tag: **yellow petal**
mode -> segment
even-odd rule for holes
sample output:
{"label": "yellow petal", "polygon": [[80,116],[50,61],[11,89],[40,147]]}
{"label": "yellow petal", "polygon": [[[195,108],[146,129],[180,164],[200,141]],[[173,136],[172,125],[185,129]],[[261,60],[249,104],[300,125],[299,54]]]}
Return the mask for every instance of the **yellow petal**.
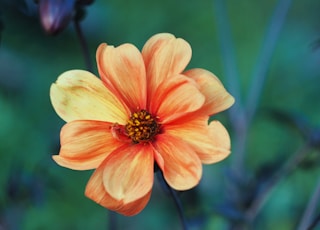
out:
{"label": "yellow petal", "polygon": [[84,170],[97,168],[110,153],[115,149],[120,147],[123,143],[114,138],[110,131],[112,124],[110,123],[98,121],[87,121],[81,120],[79,121],[73,121],[64,125],[61,131],[60,138],[61,136],[61,147],[60,151],[58,155],[53,156],[53,159],[61,166],[77,170]]}
{"label": "yellow petal", "polygon": [[187,122],[183,124],[179,123],[178,125],[172,124],[166,126],[164,132],[165,132],[179,139],[186,141],[197,153],[202,162],[206,164],[211,164],[222,160],[227,157],[230,153],[230,139],[229,135],[227,131],[221,123],[217,121],[213,121],[208,125],[207,123],[208,117],[204,117],[202,118],[198,118]]}
{"label": "yellow petal", "polygon": [[177,190],[185,190],[190,189],[194,187],[199,183],[202,173],[202,167],[201,162],[199,158],[193,149],[184,142],[183,139],[179,139],[166,133],[157,136],[156,140],[153,144],[155,149],[162,157],[163,162],[159,162],[158,164],[163,173],[165,179],[168,184],[173,188]]}
{"label": "yellow petal", "polygon": [[205,98],[202,93],[198,90],[197,85],[192,81],[186,77],[182,75],[177,75],[161,83],[156,91],[155,91],[151,101],[150,102],[150,110],[152,114],[157,114],[157,115],[162,123],[167,123],[171,122],[176,119],[189,113],[197,110],[202,107],[204,102],[205,102]]}
{"label": "yellow petal", "polygon": [[198,85],[199,85],[201,93],[205,94],[206,100],[203,107],[196,113],[199,115],[211,115],[216,114],[222,111],[227,109],[234,103],[234,99],[226,90],[220,81],[215,75],[208,71],[203,69],[192,69],[182,73],[185,75],[195,80]]}
{"label": "yellow petal", "polygon": [[138,108],[142,109],[146,107],[146,73],[143,59],[139,50],[134,46],[130,44],[124,44],[118,47],[108,46],[106,44],[102,44],[98,47],[96,56],[100,75],[106,86],[116,94],[120,98],[124,101],[131,111],[135,111]]}
{"label": "yellow petal", "polygon": [[74,120],[95,120],[106,121],[114,123],[125,124],[128,116],[127,109],[122,104],[103,84],[100,79],[97,78],[89,72],[81,70],[72,70],[64,73],[57,79],[56,83],[52,84],[50,90],[50,96],[52,104],[55,110],[60,117],[67,122]]}
{"label": "yellow petal", "polygon": [[[86,187],[85,194],[86,196],[102,206],[111,210],[127,216],[132,216],[137,214],[142,211],[147,204],[150,198],[151,190],[146,194],[140,198],[131,202],[126,203],[122,200],[117,200],[110,196],[110,195],[105,189],[103,181],[103,175],[105,167],[105,161],[93,174],[90,179]],[[121,181],[119,179],[119,184]]]}
{"label": "yellow petal", "polygon": [[192,52],[190,45],[184,40],[180,38],[175,38],[172,34],[164,33],[160,33],[150,38],[143,47],[142,52],[143,57],[146,67],[148,82],[148,95],[158,87],[158,85],[172,75],[180,74],[185,68],[188,64],[191,58]]}
{"label": "yellow petal", "polygon": [[138,199],[146,195],[151,189],[153,184],[154,164],[153,150],[149,144],[140,144],[136,145],[128,145],[116,150],[107,158],[103,175],[103,181],[105,189],[114,199],[121,200],[125,203],[129,203]]}

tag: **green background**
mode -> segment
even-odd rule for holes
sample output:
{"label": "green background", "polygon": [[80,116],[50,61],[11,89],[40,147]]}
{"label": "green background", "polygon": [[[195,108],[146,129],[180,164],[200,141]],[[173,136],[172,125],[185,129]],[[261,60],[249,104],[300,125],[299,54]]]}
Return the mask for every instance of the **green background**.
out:
{"label": "green background", "polygon": [[[3,26],[0,47],[0,229],[180,229],[179,219],[172,200],[156,180],[150,202],[138,216],[130,217],[112,214],[84,196],[84,189],[92,171],[74,171],[60,167],[50,157],[59,152],[59,132],[64,123],[55,113],[49,100],[49,88],[60,74],[71,69],[86,69],[81,50],[72,22],[57,36],[49,36],[43,31],[33,2],[1,0],[0,5],[0,16]],[[266,79],[256,113],[248,132],[247,146],[244,160],[246,181],[258,184],[278,170],[305,141],[295,124],[302,123],[314,131],[320,123],[320,51],[317,47],[320,36],[320,2],[316,0],[297,1],[292,1],[276,43],[275,49],[267,66]],[[135,44],[140,50],[148,38],[159,32],[169,32],[188,41],[193,49],[193,56],[188,68],[199,67],[207,69],[215,73],[229,90],[220,37],[221,33],[217,25],[216,2],[207,0],[164,0],[160,1],[138,0],[99,0],[86,8],[86,16],[81,24],[90,49],[91,60],[95,63],[95,50],[102,41],[115,46],[128,42]],[[239,82],[242,96],[237,103],[246,98],[262,47],[266,39],[268,27],[278,1],[272,0],[244,0],[240,1],[229,0],[225,1],[228,23],[223,24],[223,28],[230,26],[233,52],[236,63],[237,78],[233,82]],[[229,229],[231,223],[237,223],[241,208],[228,204],[236,195],[230,187],[238,182],[228,174],[237,150],[233,148],[230,158],[217,164],[204,166],[203,178],[195,189],[181,194],[185,213],[192,229]],[[305,162],[277,184],[252,224],[250,229],[293,229],[298,225],[319,178],[319,153],[313,151]],[[228,129],[233,141],[238,138],[226,111],[213,118],[221,120]],[[276,116],[270,116],[271,111],[279,111],[287,117],[283,120]],[[243,196],[253,193],[253,189],[246,182]],[[292,117],[297,118],[298,122],[290,122]],[[320,212],[318,203],[316,213]]]}

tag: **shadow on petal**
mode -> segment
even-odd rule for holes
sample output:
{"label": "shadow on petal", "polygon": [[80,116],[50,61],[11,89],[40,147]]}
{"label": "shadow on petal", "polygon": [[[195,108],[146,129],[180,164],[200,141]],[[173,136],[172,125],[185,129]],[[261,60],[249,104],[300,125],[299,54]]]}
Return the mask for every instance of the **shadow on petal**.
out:
{"label": "shadow on petal", "polygon": [[85,194],[86,196],[102,206],[106,208],[126,216],[132,216],[137,214],[143,210],[147,204],[150,198],[151,194],[151,190],[146,194],[142,197],[132,202],[126,203],[122,200],[115,199],[109,195],[105,189],[103,182],[103,175],[104,165],[98,168],[93,174],[90,179],[86,187]]}
{"label": "shadow on petal", "polygon": [[61,130],[60,137],[61,146],[59,154],[52,157],[59,165],[76,170],[85,170],[97,168],[110,153],[124,144],[124,143],[114,138],[111,132],[112,124],[108,122],[85,120],[77,120],[65,124]]}
{"label": "shadow on petal", "polygon": [[156,160],[163,159],[163,162],[157,162],[163,173],[165,179],[168,184],[173,188],[177,190],[187,190],[192,188],[196,186],[199,182],[201,178],[202,174],[202,165],[200,160],[195,151],[185,142],[171,135],[167,134],[161,134],[157,136],[157,140],[154,144],[155,151],[156,151],[160,154],[162,158],[158,157],[157,156]]}

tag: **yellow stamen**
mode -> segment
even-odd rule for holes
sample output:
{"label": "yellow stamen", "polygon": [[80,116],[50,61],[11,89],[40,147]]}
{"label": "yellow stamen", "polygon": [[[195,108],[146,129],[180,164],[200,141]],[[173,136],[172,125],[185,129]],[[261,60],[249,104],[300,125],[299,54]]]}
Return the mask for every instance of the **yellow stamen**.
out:
{"label": "yellow stamen", "polygon": [[160,128],[160,124],[158,124],[156,120],[150,113],[145,110],[140,110],[140,111],[133,113],[128,121],[128,122],[125,127],[126,132],[129,137],[131,138],[133,143],[139,143],[144,142],[153,141],[155,135],[159,133]]}

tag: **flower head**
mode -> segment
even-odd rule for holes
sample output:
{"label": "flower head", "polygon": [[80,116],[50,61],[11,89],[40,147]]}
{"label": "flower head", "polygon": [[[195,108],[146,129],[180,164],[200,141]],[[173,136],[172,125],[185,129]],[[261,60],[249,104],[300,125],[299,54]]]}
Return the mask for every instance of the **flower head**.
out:
{"label": "flower head", "polygon": [[51,87],[50,94],[53,106],[59,116],[67,122],[61,130],[61,150],[53,158],[59,165],[78,170],[95,169],[86,187],[86,196],[103,206],[124,215],[135,215],[145,207],[150,197],[154,176],[154,164],[156,163],[162,172],[167,183],[176,190],[186,190],[194,187],[199,183],[202,173],[202,164],[211,164],[222,160],[230,154],[230,139],[227,131],[219,121],[213,121],[208,125],[209,116],[216,114],[230,107],[234,102],[233,97],[227,92],[218,78],[210,72],[203,69],[193,69],[184,71],[191,58],[191,47],[187,42],[170,34],[163,33],[151,37],[144,46],[141,52],[132,44],[124,44],[118,47],[102,44],[97,48],[96,59],[101,80],[89,72],[81,70],[73,70],[63,73]]}

